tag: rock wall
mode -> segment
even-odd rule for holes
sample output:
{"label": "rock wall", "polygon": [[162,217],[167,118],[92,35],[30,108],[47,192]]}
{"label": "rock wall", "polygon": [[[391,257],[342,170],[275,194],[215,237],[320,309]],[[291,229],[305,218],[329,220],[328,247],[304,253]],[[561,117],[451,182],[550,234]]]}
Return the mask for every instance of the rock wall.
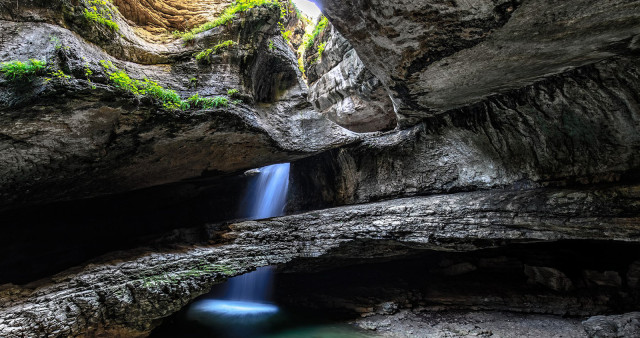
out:
{"label": "rock wall", "polygon": [[[590,184],[638,179],[640,160],[640,99],[636,93],[640,88],[640,65],[636,58],[622,58],[605,61],[556,76],[508,94],[498,95],[474,105],[429,118],[414,127],[367,140],[357,146],[347,147],[295,163],[292,170],[294,186],[291,210],[365,202],[373,200],[430,193],[509,187],[521,189],[543,186],[557,186]],[[306,196],[304,201],[298,196]]]}
{"label": "rock wall", "polygon": [[[317,38],[313,47],[305,52],[304,60],[306,73],[309,84],[309,100],[316,110],[326,114],[327,118],[348,129],[357,132],[370,132],[393,129],[396,125],[396,118],[394,108],[390,98],[380,82],[362,63],[356,52],[351,45],[330,23]],[[324,52],[318,53],[319,44],[324,44]]]}
{"label": "rock wall", "polygon": [[[544,189],[525,192],[507,191],[476,192],[414,198],[344,207],[258,221],[250,221],[226,225],[211,225],[201,230],[201,245],[169,250],[136,250],[103,257],[88,264],[24,286],[4,285],[0,288],[0,333],[4,336],[28,336],[145,335],[165,317],[175,312],[216,283],[259,266],[285,263],[299,257],[375,258],[401,257],[412,250],[465,251],[499,247],[509,244],[571,239],[576,240],[617,240],[638,243],[640,192],[639,186],[621,186],[604,189],[580,190],[558,190]],[[358,244],[368,240],[373,244],[365,249]],[[632,268],[630,276],[637,276]]]}
{"label": "rock wall", "polygon": [[638,45],[640,2],[623,0],[605,3],[595,0],[584,0],[559,2],[546,0],[513,1],[509,0],[455,1],[416,1],[406,0],[390,2],[378,0],[320,0],[322,11],[343,35],[350,41],[368,69],[379,78],[392,95],[396,107],[401,115],[411,117],[402,124],[414,124],[418,119],[477,102],[489,96],[528,85],[541,78],[618,55],[637,51]]}
{"label": "rock wall", "polygon": [[[114,12],[114,20],[120,24],[120,34],[105,37],[104,27],[83,28],[76,14],[65,25],[73,30],[52,24],[20,21],[31,20],[26,10],[21,16],[8,15],[14,21],[1,21],[0,38],[3,42],[0,61],[34,59],[47,60],[51,71],[59,71],[65,76],[42,76],[23,81],[11,81],[3,76],[0,80],[0,209],[129,191],[219,172],[229,173],[293,159],[356,141],[358,136],[341,128],[315,112],[305,100],[306,86],[299,78],[295,56],[281,36],[277,23],[281,14],[275,7],[256,7],[241,15],[229,25],[205,32],[186,45],[179,39],[161,45],[142,41],[118,12]],[[113,86],[102,65],[106,60],[136,79],[149,78],[163,86],[174,90],[184,99],[196,93],[203,97],[226,96],[229,89],[237,89],[241,99],[226,108],[178,110],[165,108],[156,100],[131,94]],[[235,41],[233,47],[222,53],[213,55],[207,64],[196,61],[192,55],[225,40]],[[81,12],[79,8],[61,0],[58,7]],[[46,16],[51,13],[37,6],[30,9]],[[49,21],[63,25],[64,18],[54,16]],[[85,41],[99,40],[97,45]]]}

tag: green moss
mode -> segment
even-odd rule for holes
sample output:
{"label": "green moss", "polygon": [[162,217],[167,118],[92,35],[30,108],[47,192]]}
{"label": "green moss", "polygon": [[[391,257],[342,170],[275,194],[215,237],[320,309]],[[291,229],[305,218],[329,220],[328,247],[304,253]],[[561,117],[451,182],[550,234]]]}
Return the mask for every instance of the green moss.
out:
{"label": "green moss", "polygon": [[240,92],[236,89],[230,89],[228,90],[227,91],[227,95],[230,97],[234,97],[238,95],[239,93]]}
{"label": "green moss", "polygon": [[188,42],[194,39],[196,34],[212,29],[219,26],[225,25],[231,22],[236,18],[236,14],[258,6],[280,6],[277,0],[236,0],[220,14],[220,16],[214,20],[208,22],[181,34],[182,39],[186,42]]}
{"label": "green moss", "polygon": [[229,107],[229,101],[227,97],[221,96],[216,96],[212,98],[204,98],[199,96],[199,94],[195,94],[186,100],[190,107],[194,108],[209,109],[223,107]]}
{"label": "green moss", "polygon": [[285,31],[281,33],[284,39],[289,43],[291,43],[291,37],[293,33],[293,31]]}
{"label": "green moss", "polygon": [[212,98],[204,98],[196,94],[183,101],[179,94],[173,90],[164,88],[154,81],[147,79],[139,80],[131,78],[126,72],[117,68],[110,61],[100,60],[101,64],[109,76],[109,79],[114,86],[137,95],[151,97],[161,102],[164,108],[171,110],[186,110],[194,108],[209,109],[229,106],[229,98],[222,96],[216,96]]}
{"label": "green moss", "polygon": [[315,43],[316,38],[325,30],[328,24],[329,23],[327,18],[323,16],[322,18],[315,27],[313,31],[310,35],[306,40],[305,47],[307,50],[311,48],[312,48]]}
{"label": "green moss", "polygon": [[17,61],[13,61],[0,63],[0,72],[9,80],[16,80],[28,78],[33,75],[37,75],[44,72],[46,66],[46,62],[40,60],[34,59],[30,59],[25,62]]}
{"label": "green moss", "polygon": [[57,70],[59,71],[51,72],[50,74],[51,76],[62,80],[66,80],[71,78],[72,77],[66,74],[61,70]]}
{"label": "green moss", "polygon": [[114,10],[110,2],[105,0],[84,0],[83,3],[88,7],[84,9],[83,14],[85,19],[91,22],[97,23],[106,27],[114,31],[119,31],[119,25],[113,21],[113,12]]}
{"label": "green moss", "polygon": [[273,40],[269,40],[269,42],[268,46],[269,50],[273,51],[275,48],[275,46]]}
{"label": "green moss", "polygon": [[229,267],[224,265],[212,264],[205,261],[202,261],[189,270],[175,273],[164,273],[157,275],[149,276],[145,276],[141,278],[144,287],[157,287],[168,284],[178,283],[188,278],[196,278],[216,274],[222,274],[228,276],[235,274],[235,271]]}
{"label": "green moss", "polygon": [[304,61],[302,57],[298,58],[298,68],[303,75],[304,76],[305,74]]}
{"label": "green moss", "polygon": [[227,40],[227,41],[222,42],[209,49],[204,50],[196,54],[195,57],[198,62],[203,62],[209,63],[210,61],[210,56],[213,54],[217,54],[223,50],[227,49],[235,44],[236,43],[231,40]]}

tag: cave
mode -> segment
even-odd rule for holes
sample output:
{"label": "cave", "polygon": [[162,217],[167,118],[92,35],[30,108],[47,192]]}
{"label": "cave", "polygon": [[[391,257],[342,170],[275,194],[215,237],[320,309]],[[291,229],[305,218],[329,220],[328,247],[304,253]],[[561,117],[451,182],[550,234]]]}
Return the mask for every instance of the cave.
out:
{"label": "cave", "polygon": [[238,337],[640,337],[640,1],[540,0],[415,1],[333,0],[62,0],[0,1],[0,337]]}

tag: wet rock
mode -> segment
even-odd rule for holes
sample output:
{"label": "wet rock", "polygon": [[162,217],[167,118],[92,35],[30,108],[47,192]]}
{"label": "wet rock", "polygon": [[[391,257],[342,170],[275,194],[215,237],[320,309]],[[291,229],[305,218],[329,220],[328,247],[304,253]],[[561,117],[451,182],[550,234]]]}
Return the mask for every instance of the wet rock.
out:
{"label": "wet rock", "polygon": [[636,288],[640,287],[640,261],[636,261],[630,265],[627,274],[627,283],[629,287]]}
{"label": "wet rock", "polygon": [[322,56],[312,60],[307,59],[306,72],[309,83],[309,100],[317,110],[326,114],[329,119],[350,130],[357,132],[369,132],[393,129],[396,125],[395,111],[391,100],[378,79],[365,68],[356,52],[346,40],[329,24],[318,43],[322,42],[326,45]]}
{"label": "wet rock", "polygon": [[608,286],[617,287],[622,284],[622,280],[618,272],[614,271],[604,271],[604,272],[588,270],[583,271],[583,276],[587,282],[593,285],[602,286]]}
{"label": "wet rock", "polygon": [[556,269],[548,267],[540,267],[524,265],[524,272],[529,278],[529,282],[542,285],[556,291],[568,291],[573,288],[573,284],[569,278],[562,272]]}
{"label": "wet rock", "polygon": [[638,48],[637,39],[640,29],[637,23],[640,3],[636,1],[617,0],[604,6],[601,2],[589,0],[557,2],[542,0],[529,1],[485,0],[472,2],[408,1],[320,0],[322,9],[339,31],[352,44],[365,65],[390,91],[400,114],[411,117],[425,117],[470,104],[506,90],[520,88],[549,75],[560,73],[572,67],[579,67],[617,55],[629,54]]}
{"label": "wet rock", "polygon": [[467,312],[459,311],[453,312],[422,312],[405,310],[393,315],[380,315],[357,320],[354,324],[375,334],[392,337],[510,337],[514,338],[527,337],[535,338],[540,337],[563,337],[579,338],[586,337],[578,319],[530,314],[517,314],[496,311],[492,312],[483,311]]}
{"label": "wet rock", "polygon": [[[329,255],[338,248],[340,257],[363,258],[392,257],[394,250],[364,250],[356,245],[350,248],[347,244],[363,240],[377,241],[383,248],[393,243],[413,249],[425,249],[465,251],[504,246],[509,243],[521,243],[567,239],[597,239],[628,240],[639,231],[640,221],[626,214],[619,216],[612,204],[638,215],[640,189],[636,188],[585,191],[567,204],[565,197],[575,194],[575,190],[489,191],[404,199],[344,207],[270,219],[237,223],[222,227],[212,224],[213,242],[218,245],[183,247],[179,250],[159,251],[142,250],[125,253],[58,274],[50,279],[23,286],[4,286],[0,292],[0,317],[5,328],[0,334],[4,336],[20,335],[43,336],[55,332],[67,336],[121,332],[145,334],[162,318],[176,312],[194,298],[208,291],[213,284],[256,267],[288,262],[296,258]],[[429,299],[447,304],[453,301],[492,304],[509,304],[502,299],[472,299],[461,294],[457,300],[449,294],[433,293]],[[552,271],[553,288],[562,286],[560,275]],[[550,280],[545,269],[537,269],[537,275],[542,282]],[[70,308],[64,320],[58,318],[59,310]],[[571,307],[579,311],[584,304],[574,303]],[[602,305],[595,304],[592,309],[602,309]],[[566,305],[557,308],[566,312]]]}
{"label": "wet rock", "polygon": [[599,338],[620,337],[636,337],[640,335],[640,312],[633,312],[621,315],[603,316],[595,316],[590,318],[582,323],[589,337]]}

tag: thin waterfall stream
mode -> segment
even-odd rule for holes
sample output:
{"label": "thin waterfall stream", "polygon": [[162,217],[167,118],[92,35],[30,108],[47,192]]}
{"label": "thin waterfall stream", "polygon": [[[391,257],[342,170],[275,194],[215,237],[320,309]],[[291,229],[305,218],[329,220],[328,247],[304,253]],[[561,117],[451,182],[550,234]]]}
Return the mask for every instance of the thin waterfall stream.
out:
{"label": "thin waterfall stream", "polygon": [[[227,289],[223,299],[209,299],[196,302],[190,307],[188,315],[196,320],[206,318],[213,315],[242,318],[270,315],[278,312],[278,307],[269,302],[270,292],[273,276],[273,267],[263,267],[252,272],[232,278],[227,283]],[[244,203],[246,210],[242,215],[252,220],[279,216],[283,215],[288,190],[290,163],[284,163],[267,166],[259,169],[258,174],[250,184]]]}
{"label": "thin waterfall stream", "polygon": [[[329,322],[321,316],[309,315],[277,306],[272,300],[275,268],[271,266],[266,266],[249,273],[231,278],[225,283],[217,286],[207,295],[201,297],[189,305],[171,322],[155,331],[152,337],[174,337],[178,336],[199,337],[251,338],[325,337],[330,338],[358,338],[369,337],[350,327]],[[246,219],[255,220],[283,215],[288,193],[290,163],[269,166],[258,169],[248,186],[239,216]]]}

